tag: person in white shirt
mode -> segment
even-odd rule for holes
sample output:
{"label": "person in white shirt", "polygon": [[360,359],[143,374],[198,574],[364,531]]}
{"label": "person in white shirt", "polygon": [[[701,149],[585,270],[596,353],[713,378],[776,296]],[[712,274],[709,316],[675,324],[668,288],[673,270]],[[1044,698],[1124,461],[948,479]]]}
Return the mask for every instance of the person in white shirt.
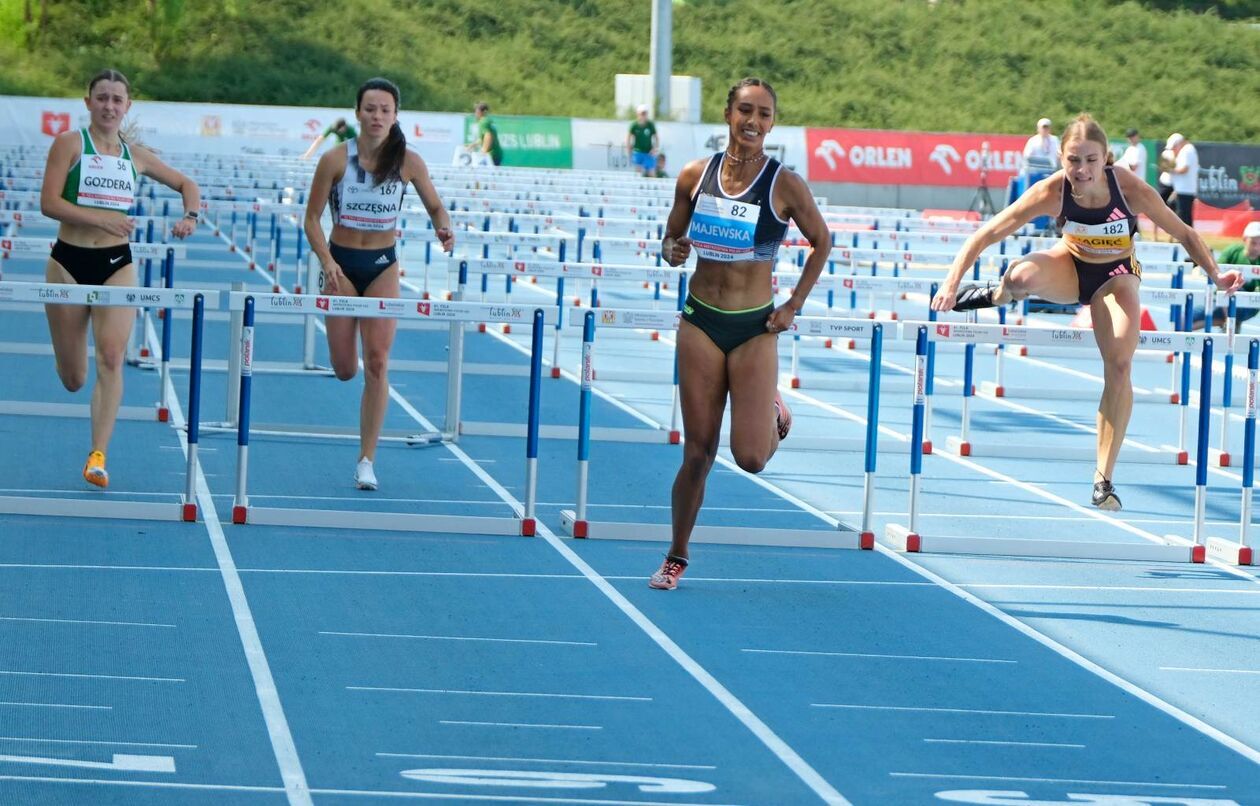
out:
{"label": "person in white shirt", "polygon": [[1199,160],[1195,146],[1179,133],[1174,133],[1168,139],[1166,147],[1174,155],[1174,165],[1169,171],[1172,188],[1176,196],[1176,211],[1181,220],[1189,226],[1193,226],[1193,205],[1197,196],[1198,184]]}
{"label": "person in white shirt", "polygon": [[1026,173],[1040,171],[1048,173],[1054,170],[1058,159],[1059,149],[1059,138],[1051,133],[1051,119],[1042,117],[1037,124],[1038,133],[1030,137],[1024,146],[1023,153]]}
{"label": "person in white shirt", "polygon": [[1147,152],[1140,140],[1139,131],[1135,128],[1131,128],[1126,131],[1126,137],[1129,143],[1121,158],[1120,163],[1126,167],[1141,179],[1146,182],[1147,160]]}

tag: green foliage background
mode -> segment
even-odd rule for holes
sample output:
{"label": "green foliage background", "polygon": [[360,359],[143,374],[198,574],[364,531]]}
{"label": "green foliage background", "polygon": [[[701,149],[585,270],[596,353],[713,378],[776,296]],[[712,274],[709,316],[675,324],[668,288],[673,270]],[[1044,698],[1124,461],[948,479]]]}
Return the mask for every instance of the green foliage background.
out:
{"label": "green foliage background", "polygon": [[[1036,117],[1050,116],[1058,127],[1082,109],[1093,113],[1115,136],[1131,124],[1156,137],[1175,129],[1201,140],[1260,142],[1260,0],[1215,2],[1054,0],[674,0],[674,72],[702,77],[705,121],[720,120],[727,87],[744,75],[759,74],[776,85],[783,124],[949,131],[1029,132]],[[0,0],[0,94],[79,96],[86,76],[109,65],[130,75],[138,98],[264,104],[349,106],[362,79],[383,74],[401,84],[406,109],[467,112],[476,100],[488,100],[496,113],[610,118],[614,73],[647,73],[651,0],[200,0]]]}

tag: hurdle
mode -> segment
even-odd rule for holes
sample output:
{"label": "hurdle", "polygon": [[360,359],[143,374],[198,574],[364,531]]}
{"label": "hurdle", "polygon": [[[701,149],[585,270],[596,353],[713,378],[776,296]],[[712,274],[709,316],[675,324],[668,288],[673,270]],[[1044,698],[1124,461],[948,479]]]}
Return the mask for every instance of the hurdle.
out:
{"label": "hurdle", "polygon": [[[918,529],[919,488],[922,471],[922,451],[917,448],[922,439],[927,379],[926,357],[929,340],[929,326],[919,323],[912,334],[903,332],[903,338],[914,338],[919,369],[913,406],[909,498],[906,524],[888,524],[885,528],[885,540],[897,550],[910,553],[964,554],[1086,559],[1204,563],[1205,559],[1204,523],[1210,414],[1208,407],[1199,408],[1193,540],[1189,542],[1170,536],[1160,543],[1150,539],[1146,544],[1037,538],[995,538],[941,535],[922,535]],[[1196,337],[1202,348],[1201,394],[1210,398],[1213,348],[1211,337]],[[1037,451],[1027,447],[1021,456],[1036,455]],[[971,328],[985,328],[982,324]],[[991,336],[981,335],[982,340]]]}
{"label": "hurdle", "polygon": [[[229,296],[229,308],[243,311],[240,347],[240,394],[237,433],[237,457],[232,522],[236,524],[279,525],[315,528],[370,529],[392,531],[533,536],[536,530],[537,466],[544,310],[485,303],[424,301],[408,299],[301,295],[273,295],[232,292]],[[519,323],[531,322],[533,328],[526,442],[526,499],[522,510],[513,518],[439,516],[423,514],[256,507],[250,506],[247,489],[253,354],[255,343],[255,311],[258,299],[278,310],[297,315],[315,311],[326,315],[450,322],[453,330],[462,334],[462,323],[488,321]],[[460,392],[458,382],[448,385],[448,427],[454,427],[453,433],[434,432],[405,438],[411,443],[433,444],[455,440],[461,431],[450,412],[458,412]],[[452,361],[462,360],[462,341],[452,341]]]}
{"label": "hurdle", "polygon": [[[205,303],[207,298],[215,308],[219,303],[219,292],[118,286],[91,286],[72,284],[27,283],[4,281],[0,283],[0,302],[117,307],[137,307],[144,304],[160,305],[166,310],[192,310],[190,364],[188,429],[188,449],[185,484],[178,505],[159,503],[89,499],[63,499],[11,496],[0,496],[0,514],[140,520],[167,520],[196,521],[198,513],[195,494],[195,483],[198,467],[199,404]],[[166,388],[170,386],[168,368],[163,376],[162,401],[167,401]],[[161,356],[168,367],[169,330]],[[45,408],[45,412],[54,415],[67,409]],[[11,411],[7,413],[37,414],[42,412]],[[159,416],[158,421],[166,422],[168,418]]]}
{"label": "hurdle", "polygon": [[[879,361],[884,326],[876,322],[850,320],[846,325],[864,325],[876,359],[871,363],[866,435],[860,443],[865,455],[865,478],[862,528],[860,532],[842,528],[818,529],[763,529],[739,527],[694,526],[691,538],[693,542],[710,543],[832,548],[874,549],[874,537],[871,524],[878,427]],[[671,524],[658,524],[590,521],[587,517],[590,443],[593,430],[591,424],[591,402],[594,378],[594,346],[597,312],[587,310],[581,323],[583,332],[581,385],[579,399],[579,435],[577,449],[577,488],[575,510],[561,510],[562,527],[574,538],[671,541]],[[605,309],[598,312],[601,327],[634,327],[640,315],[655,317],[660,312]],[[838,320],[803,317],[794,322],[793,329],[809,330],[809,335],[826,335]],[[675,411],[677,407],[677,388],[675,384]],[[677,431],[671,431],[671,436],[678,437]]]}
{"label": "hurdle", "polygon": [[[1010,445],[991,443],[974,443],[970,438],[970,402],[974,395],[974,344],[1054,345],[1079,349],[1093,347],[1086,340],[1086,331],[1078,329],[966,323],[930,323],[928,342],[943,341],[962,342],[965,346],[962,415],[959,436],[947,437],[947,448],[961,456],[1000,458],[1020,458],[1040,454],[1052,459],[1088,461],[1096,457],[1095,448]],[[1117,461],[1129,463],[1184,465],[1188,463],[1187,438],[1189,395],[1189,361],[1183,368],[1179,438],[1177,446],[1170,448],[1148,448],[1126,441]],[[1138,348],[1172,349],[1188,353],[1201,347],[1207,337],[1185,332],[1166,333],[1146,332],[1139,334]],[[902,332],[905,339],[915,339],[914,331],[908,329]]]}
{"label": "hurdle", "polygon": [[1260,374],[1260,340],[1253,338],[1248,343],[1248,379],[1246,399],[1246,417],[1244,425],[1244,444],[1241,489],[1241,499],[1238,541],[1234,542],[1217,537],[1208,537],[1206,545],[1207,555],[1215,560],[1237,565],[1255,565],[1255,554],[1248,541],[1248,533],[1251,522],[1255,456],[1255,432],[1257,409],[1257,385]]}

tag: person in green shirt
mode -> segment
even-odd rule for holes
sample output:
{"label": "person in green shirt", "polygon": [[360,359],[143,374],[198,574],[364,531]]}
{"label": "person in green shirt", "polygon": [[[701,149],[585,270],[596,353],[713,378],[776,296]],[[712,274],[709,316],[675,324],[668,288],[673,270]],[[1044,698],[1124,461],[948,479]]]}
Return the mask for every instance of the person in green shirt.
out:
{"label": "person in green shirt", "polygon": [[667,178],[668,174],[666,171],[666,155],[663,153],[658,153],[655,158],[655,167],[648,175],[654,178]]}
{"label": "person in green shirt", "polygon": [[626,140],[626,150],[640,176],[652,176],[656,168],[656,153],[659,147],[659,140],[654,122],[648,119],[649,108],[644,103],[637,107],[636,120],[630,125]]}
{"label": "person in green shirt", "polygon": [[339,118],[332,124],[318,137],[312,143],[306,152],[302,155],[301,159],[309,159],[319,147],[323,141],[329,137],[335,137],[338,144],[357,137],[357,130],[343,118]]}
{"label": "person in green shirt", "polygon": [[502,164],[503,154],[496,127],[488,116],[489,106],[484,102],[478,102],[474,108],[477,131],[477,140],[469,146],[482,153],[488,154],[493,164],[497,166]]}
{"label": "person in green shirt", "polygon": [[[1260,220],[1254,220],[1244,228],[1242,242],[1234,244],[1224,249],[1218,256],[1218,265],[1243,265],[1260,266]],[[1235,327],[1236,333],[1243,322],[1260,314],[1260,308],[1245,308],[1240,305],[1237,309]],[[1213,325],[1223,330],[1227,312],[1226,307],[1215,307],[1213,315]],[[1253,275],[1240,290],[1248,292],[1260,291],[1260,278]],[[1203,328],[1203,317],[1199,314],[1195,316],[1194,329]]]}

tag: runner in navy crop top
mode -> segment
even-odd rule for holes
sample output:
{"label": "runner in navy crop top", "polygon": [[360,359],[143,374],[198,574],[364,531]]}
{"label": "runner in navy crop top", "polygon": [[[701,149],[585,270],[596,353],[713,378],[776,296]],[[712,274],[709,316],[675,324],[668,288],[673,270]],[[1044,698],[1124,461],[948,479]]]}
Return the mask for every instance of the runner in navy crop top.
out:
{"label": "runner in navy crop top", "polygon": [[[777,98],[767,83],[750,77],[731,87],[726,108],[729,143],[724,153],[689,163],[679,174],[661,253],[669,265],[681,266],[695,249],[696,262],[676,341],[683,423],[685,434],[682,463],[672,489],[673,538],[669,555],[648,583],[659,590],[675,588],[688,560],[688,545],[703,495],[706,479],[718,449],[720,431],[729,395],[731,452],[741,468],[754,474],[764,467],[790,429],[791,415],[776,391],[778,372],[777,334],[790,328],[824,266],[831,247],[830,232],[804,180],[765,154],[765,140],[774,125]],[[791,219],[814,248],[787,301],[775,306],[772,278],[777,252]]]}
{"label": "runner in navy crop top", "polygon": [[[1232,294],[1243,282],[1238,271],[1222,273],[1202,238],[1171,211],[1148,184],[1125,168],[1111,168],[1109,142],[1101,127],[1088,115],[1081,115],[1065,129],[1060,146],[1061,170],[1038,183],[971,236],[955,258],[949,274],[931,304],[936,311],[979,309],[1036,296],[1052,302],[1089,304],[1094,334],[1103,362],[1104,386],[1097,417],[1097,456],[1091,503],[1110,512],[1122,508],[1111,479],[1131,414],[1133,397],[1129,368],[1138,343],[1141,306],[1139,295],[1140,270],[1132,256],[1136,214],[1144,214],[1180,241],[1190,256],[1220,289]],[[959,286],[962,276],[987,249],[1038,216],[1062,216],[1064,238],[1048,249],[1025,255],[995,284]]]}

